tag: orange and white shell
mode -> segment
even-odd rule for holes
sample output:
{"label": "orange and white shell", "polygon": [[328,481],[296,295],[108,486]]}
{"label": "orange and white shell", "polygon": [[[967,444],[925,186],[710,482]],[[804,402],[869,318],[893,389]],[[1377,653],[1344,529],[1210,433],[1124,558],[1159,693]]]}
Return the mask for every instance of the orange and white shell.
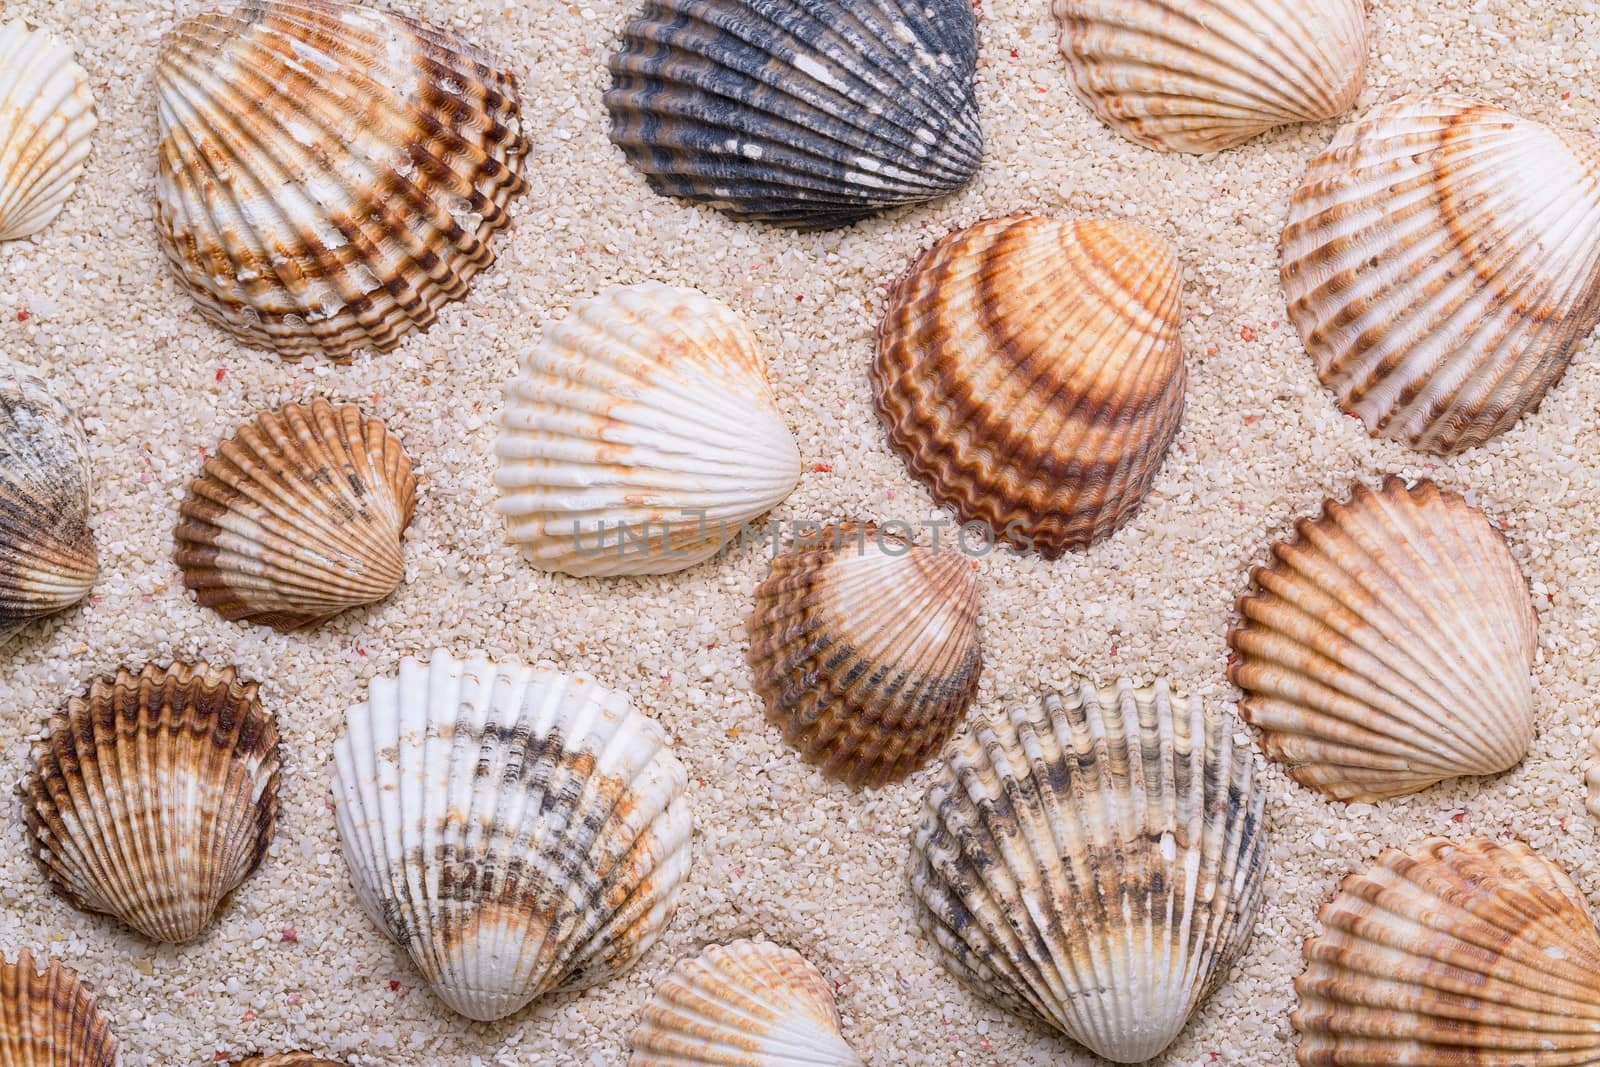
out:
{"label": "orange and white shell", "polygon": [[85,169],[97,120],[89,79],[69,48],[44,30],[31,30],[19,19],[0,25],[0,242],[26,237],[43,230],[59,215]]}
{"label": "orange and white shell", "polygon": [[118,1067],[118,1044],[107,1017],[98,1009],[96,999],[84,986],[74,972],[52,957],[41,973],[30,951],[23,949],[13,964],[0,953],[0,1063],[8,1067]]}
{"label": "orange and white shell", "polygon": [[344,1063],[303,1052],[295,1052],[248,1058],[234,1062],[233,1067],[347,1067]]}

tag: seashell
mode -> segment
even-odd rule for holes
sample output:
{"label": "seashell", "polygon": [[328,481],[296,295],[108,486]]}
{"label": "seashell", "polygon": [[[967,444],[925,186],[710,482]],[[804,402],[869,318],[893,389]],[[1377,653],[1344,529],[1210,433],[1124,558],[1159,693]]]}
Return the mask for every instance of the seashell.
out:
{"label": "seashell", "polygon": [[348,733],[336,744],[334,798],[339,831],[356,890],[371,919],[409,953],[425,980],[448,1007],[474,1020],[492,1020],[510,1015],[545,993],[586,988],[630,969],[669,924],[690,862],[691,816],[684,793],[687,777],[659,725],[631,708],[624,694],[602,688],[589,678],[474,657],[463,663],[439,650],[428,664],[405,659],[396,678],[373,679],[367,701],[348,712]]}
{"label": "seashell", "polygon": [[473,278],[493,262],[492,237],[510,224],[507,203],[527,187],[518,167],[529,146],[522,136],[517,81],[485,53],[423,21],[334,0],[254,0],[190,18],[166,35],[156,74],[160,141],[156,214],[162,246],[205,317],[243,341],[293,359],[319,353],[341,361],[362,347],[389,352],[414,328],[427,330],[445,304],[464,297]]}
{"label": "seashell", "polygon": [[92,477],[87,443],[80,420],[38,377],[0,361],[0,640],[5,640],[32,620],[69,608],[89,595],[99,570],[96,549],[88,523]]}
{"label": "seashell", "polygon": [[112,915],[153,940],[177,943],[192,940],[211,924],[227,898],[260,864],[274,833],[281,763],[275,717],[262,708],[256,683],[239,679],[236,668],[215,669],[204,662],[161,667],[149,662],[136,674],[124,668],[95,680],[88,691],[51,716],[48,737],[34,744],[32,769],[23,786],[25,814],[35,856],[55,890],[78,909]]}
{"label": "seashell", "polygon": [[824,6],[775,0],[646,0],[643,11],[625,28],[622,48],[609,59],[613,82],[604,99],[611,116],[610,136],[656,192],[710,205],[738,218],[809,229],[845,225],[891,207],[936,199],[965,185],[981,166],[982,136],[973,79],[977,58],[975,16],[967,0],[843,0]]}
{"label": "seashell", "polygon": [[23,949],[14,965],[0,955],[0,1063],[8,1067],[115,1067],[118,1063],[118,1042],[112,1034],[109,1020],[99,1010],[95,999],[73,971],[51,957],[42,973],[29,950]]}
{"label": "seashell", "polygon": [[964,716],[977,690],[982,665],[977,626],[979,583],[969,561],[957,552],[918,547],[875,526],[852,524],[831,526],[774,561],[770,575],[755,592],[756,607],[749,621],[749,661],[769,717],[806,760],[852,785],[879,786],[902,778],[936,755]]}
{"label": "seashell", "polygon": [[1589,739],[1586,751],[1583,756],[1582,767],[1587,793],[1586,807],[1595,818],[1600,819],[1600,731],[1596,731]]}
{"label": "seashell", "polygon": [[1266,754],[1286,765],[1294,779],[1335,799],[1368,802],[1409,794],[1455,776],[1496,774],[1521,762],[1534,733],[1531,677],[1537,623],[1527,584],[1501,535],[1475,506],[1423,479],[1412,489],[1392,475],[1378,492],[1358,484],[1345,504],[1328,501],[1319,520],[1300,519],[1294,540],[1273,545],[1271,564],[1253,570],[1254,591],[1238,601],[1242,623],[1230,633],[1230,679],[1246,692],[1240,708],[1245,720],[1261,728]]}
{"label": "seashell", "polygon": [[1052,558],[1108,536],[1131,517],[1148,490],[1180,423],[1186,380],[1180,345],[1180,270],[1175,248],[1140,226],[1118,221],[1076,221],[1015,216],[982,222],[946,237],[925,254],[895,286],[879,330],[874,376],[878,408],[894,447],[940,503],[954,508],[964,523],[987,523],[992,536]]}
{"label": "seashell", "polygon": [[1600,318],[1600,138],[1551,128],[1463,96],[1415,96],[1378,107],[1340,130],[1329,150],[1315,159],[1293,199],[1282,243],[1282,278],[1291,313],[1324,384],[1337,393],[1343,411],[1361,417],[1370,432],[1431,452],[1448,453],[1482,444],[1536,409]]}
{"label": "seashell", "polygon": [[1600,1063],[1600,938],[1583,896],[1563,870],[1520,842],[1499,843],[1480,838],[1459,842],[1432,838],[1413,853],[1387,850],[1367,873],[1349,876],[1320,915],[1325,931],[1304,946],[1308,969],[1295,983],[1301,1003],[1291,1018],[1300,1035],[1299,1064],[1350,1067],[1548,1067]]}
{"label": "seashell", "polygon": [[234,1061],[233,1067],[347,1067],[343,1062],[324,1058],[305,1052],[294,1052],[274,1055],[255,1057]]}
{"label": "seashell", "polygon": [[1076,696],[1047,695],[1038,710],[1018,709],[983,723],[955,747],[929,790],[912,852],[911,883],[920,923],[947,968],[977,991],[1012,1011],[1043,1021],[1106,1059],[1136,1064],[1156,1056],[1178,1036],[1195,1008],[1244,950],[1260,902],[1267,861],[1263,787],[1254,779],[1249,751],[1232,743],[1234,728],[1222,717],[1206,715],[1198,699],[1173,701],[1165,681],[1139,690],[1122,681],[1115,690],[1083,685]]}
{"label": "seashell", "polygon": [[801,459],[768,384],[765,361],[750,330],[732,310],[694,290],[647,283],[611,288],[580,304],[522,359],[521,373],[510,383],[495,450],[499,458],[497,480],[511,540],[539,568],[583,577],[669,573],[707,560],[738,536],[743,525],[781,503],[798,483]]}
{"label": "seashell", "polygon": [[1203,153],[1234,147],[1276,127],[1330,119],[1349,111],[1363,87],[1368,49],[1362,0],[1054,0],[1053,9],[1061,28],[1059,46],[1068,61],[1076,94],[1111,128],[1131,141],[1160,150]]}
{"label": "seashell", "polygon": [[320,397],[307,405],[289,404],[247,422],[208,459],[180,508],[175,559],[189,588],[196,590],[199,602],[230,620],[242,620],[288,630],[320,623],[347,609],[384,600],[405,578],[402,537],[413,513],[417,480],[402,444],[377,418],[367,417],[355,406],[337,407]]}
{"label": "seashell", "polygon": [[0,241],[23,238],[43,230],[59,215],[85,168],[97,119],[88,76],[76,60],[71,50],[46,31],[29,29],[19,19],[0,25]]}
{"label": "seashell", "polygon": [[644,1010],[640,1027],[633,1033],[631,1067],[861,1067],[861,1063],[844,1039],[832,989],[819,970],[793,949],[744,939],[724,946],[710,946],[701,955],[681,961],[660,985]]}

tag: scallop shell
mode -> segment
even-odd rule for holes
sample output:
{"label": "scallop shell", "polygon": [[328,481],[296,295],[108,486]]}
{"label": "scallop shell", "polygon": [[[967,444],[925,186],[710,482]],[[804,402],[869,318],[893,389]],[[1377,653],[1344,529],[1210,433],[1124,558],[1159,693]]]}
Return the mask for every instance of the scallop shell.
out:
{"label": "scallop shell", "polygon": [[43,230],[59,215],[85,168],[96,123],[95,104],[87,75],[69,49],[46,31],[31,31],[18,19],[0,26],[0,241],[23,238]]}
{"label": "scallop shell", "polygon": [[1600,138],[1554,129],[1463,96],[1414,96],[1379,107],[1342,129],[1294,195],[1282,243],[1282,278],[1291,313],[1324,384],[1335,391],[1345,412],[1361,417],[1370,432],[1431,452],[1448,453],[1482,444],[1537,407],[1600,318]]}
{"label": "scallop shell", "polygon": [[833,991],[819,970],[794,950],[768,943],[745,940],[707,948],[701,955],[681,961],[655,991],[632,1038],[631,1067],[859,1067],[861,1062],[842,1037]]}
{"label": "scallop shell", "polygon": [[1253,776],[1250,753],[1233,744],[1234,726],[1203,712],[1199,700],[1174,702],[1164,681],[1140,690],[1123,681],[1115,690],[1083,685],[1076,696],[1047,695],[1039,709],[1018,709],[982,724],[954,749],[929,791],[912,852],[911,883],[920,923],[947,968],[974,989],[1012,1011],[1041,1020],[1110,1061],[1137,1063],[1155,1057],[1177,1037],[1195,1008],[1244,950],[1262,894],[1268,844],[1262,817],[1266,793]]}
{"label": "scallop shell", "polygon": [[978,54],[974,13],[968,0],[843,0],[826,6],[775,0],[646,0],[643,11],[625,30],[622,47],[609,61],[614,83],[604,98],[611,115],[611,138],[658,192],[708,204],[739,218],[806,228],[845,225],[887,208],[934,199],[966,185],[981,165],[982,139],[973,79]]}
{"label": "scallop shell", "polygon": [[1378,492],[1358,484],[1347,503],[1327,502],[1319,520],[1300,519],[1294,540],[1273,545],[1271,564],[1253,570],[1254,591],[1239,600],[1241,625],[1230,633],[1230,679],[1245,691],[1242,716],[1263,730],[1266,754],[1286,764],[1297,781],[1338,800],[1372,801],[1409,794],[1455,776],[1496,774],[1521,762],[1534,733],[1531,672],[1538,626],[1526,581],[1501,535],[1476,507],[1424,480],[1412,489],[1392,475]]}
{"label": "scallop shell", "polygon": [[1278,126],[1330,119],[1349,111],[1363,87],[1368,48],[1362,0],[1054,0],[1053,9],[1060,24],[1060,48],[1068,60],[1076,94],[1111,128],[1131,141],[1161,150],[1203,153],[1234,147]]}
{"label": "scallop shell", "polygon": [[92,477],[87,442],[79,418],[50,392],[42,380],[0,360],[0,640],[7,638],[33,620],[69,607],[88,596],[98,573],[97,552],[88,523]]}
{"label": "scallop shell", "polygon": [[1186,379],[1180,344],[1180,267],[1173,247],[1140,226],[1121,221],[1076,221],[1015,216],[983,222],[949,236],[930,249],[895,286],[879,330],[874,376],[878,408],[892,444],[940,503],[953,507],[964,523],[986,523],[993,536],[1050,558],[1106,537],[1130,518],[1147,492],[1181,421]]}
{"label": "scallop shell", "polygon": [[336,744],[334,797],[338,827],[355,886],[368,915],[406,950],[443,1003],[474,1020],[493,1020],[512,1014],[546,992],[586,988],[631,968],[668,925],[690,862],[691,816],[684,792],[687,777],[659,726],[630,707],[626,697],[583,677],[472,658],[461,663],[440,650],[429,664],[405,659],[397,677],[373,680],[367,702],[350,710],[347,735]]}
{"label": "scallop shell", "polygon": [[156,74],[160,136],[156,215],[163,248],[205,316],[246,343],[292,359],[319,353],[341,361],[358,349],[392,350],[412,328],[427,329],[445,304],[464,297],[473,278],[493,262],[492,237],[510,223],[506,204],[527,187],[518,167],[525,152],[516,79],[486,54],[426,22],[334,0],[253,0],[184,21],[165,38]]}
{"label": "scallop shell", "polygon": [[770,575],[756,591],[756,608],[746,627],[750,635],[749,661],[769,718],[783,729],[786,740],[826,773],[855,785],[879,786],[903,778],[939,752],[964,715],[977,690],[981,666],[977,624],[979,583],[969,560],[954,551],[919,547],[871,524],[831,526],[775,561]]}
{"label": "scallop shell", "polygon": [[611,288],[578,306],[523,358],[521,372],[509,385],[496,448],[502,513],[507,517],[511,541],[539,568],[580,576],[669,573],[698,564],[741,536],[741,527],[783,501],[800,479],[800,457],[768,384],[765,361],[749,328],[730,308],[693,290],[648,283]]}
{"label": "scallop shell", "polygon": [[1300,1035],[1299,1064],[1354,1067],[1552,1067],[1600,1063],[1600,938],[1582,895],[1563,871],[1520,842],[1501,844],[1482,838],[1459,842],[1431,839],[1413,853],[1387,850],[1367,873],[1349,876],[1320,916],[1326,932],[1306,943],[1307,971],[1295,982],[1301,1005],[1291,1018]]}
{"label": "scallop shell", "polygon": [[98,1010],[96,999],[84,986],[74,972],[52,957],[41,974],[30,951],[23,949],[14,965],[0,955],[0,1063],[8,1067],[115,1067],[118,1063],[118,1042],[112,1034],[109,1020]]}
{"label": "scallop shell", "polygon": [[76,697],[51,718],[48,737],[34,744],[32,769],[23,787],[25,813],[35,855],[55,890],[78,909],[112,915],[153,940],[176,943],[194,939],[210,925],[228,897],[260,864],[274,833],[281,762],[275,718],[261,707],[256,683],[240,680],[235,669],[178,663],[165,668],[150,663],[136,674],[126,669],[95,680],[84,697]]}
{"label": "scallop shell", "polygon": [[188,587],[197,591],[199,602],[230,620],[242,620],[286,630],[316,624],[353,607],[378,602],[390,595],[406,577],[402,537],[413,513],[417,480],[401,442],[376,418],[367,417],[355,406],[336,407],[318,398],[309,405],[289,404],[247,422],[208,459],[180,508],[175,559]]}
{"label": "scallop shell", "polygon": [[254,1057],[234,1062],[233,1067],[347,1067],[344,1063],[303,1052],[294,1052],[267,1056]]}

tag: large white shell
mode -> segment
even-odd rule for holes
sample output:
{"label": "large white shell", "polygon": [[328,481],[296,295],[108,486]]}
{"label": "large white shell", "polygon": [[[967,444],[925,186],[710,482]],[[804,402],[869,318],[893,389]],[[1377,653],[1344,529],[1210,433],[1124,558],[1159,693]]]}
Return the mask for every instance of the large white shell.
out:
{"label": "large white shell", "polygon": [[1582,759],[1582,768],[1587,795],[1586,804],[1589,811],[1595,818],[1600,819],[1600,730],[1597,730],[1588,740]]}
{"label": "large white shell", "polygon": [[18,19],[0,26],[0,241],[25,237],[43,230],[62,211],[86,165],[97,120],[89,79],[69,48],[42,30],[31,31]]}
{"label": "large white shell", "polygon": [[689,866],[691,825],[684,768],[668,749],[662,728],[589,678],[472,657],[464,663],[439,650],[428,664],[404,659],[396,676],[373,679],[366,702],[349,710],[347,734],[336,745],[334,795],[338,827],[355,888],[371,919],[409,953],[425,980],[449,1007],[473,1019],[492,1020],[511,1014],[546,992],[587,987],[630,968],[668,925]]}
{"label": "large white shell", "polygon": [[612,288],[579,305],[523,358],[521,372],[509,385],[496,448],[502,513],[507,517],[510,536],[537,567],[579,576],[668,573],[702,562],[739,537],[742,526],[783,501],[800,479],[800,456],[768,385],[765,362],[748,327],[730,308],[694,290],[647,283]]}

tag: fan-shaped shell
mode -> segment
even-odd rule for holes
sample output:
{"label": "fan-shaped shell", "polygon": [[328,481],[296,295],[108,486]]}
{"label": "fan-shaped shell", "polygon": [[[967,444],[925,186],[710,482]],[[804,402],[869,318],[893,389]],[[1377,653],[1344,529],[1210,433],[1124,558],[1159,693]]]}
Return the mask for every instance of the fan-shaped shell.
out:
{"label": "fan-shaped shell", "polygon": [[928,251],[894,287],[879,332],[873,379],[891,443],[941,503],[955,508],[964,523],[987,523],[994,536],[1053,558],[1106,537],[1131,517],[1149,488],[1180,423],[1187,380],[1180,347],[1180,267],[1173,247],[1138,225],[1119,221],[1076,221],[1017,216],[986,221],[948,236]]}
{"label": "fan-shaped shell", "polygon": [[178,663],[165,668],[150,663],[137,673],[126,670],[94,680],[85,696],[72,698],[50,721],[48,736],[34,745],[32,770],[24,784],[25,813],[36,857],[55,890],[79,909],[113,915],[153,940],[177,943],[194,939],[214,920],[225,900],[261,862],[274,833],[281,762],[275,718],[261,707],[256,683],[240,680],[235,669]]}
{"label": "fan-shaped shell", "polygon": [[99,571],[96,549],[88,523],[92,478],[87,443],[79,418],[35,376],[0,361],[0,641],[31,621],[71,606],[88,596]]}
{"label": "fan-shaped shell", "polygon": [[809,228],[847,224],[886,208],[933,199],[965,185],[981,164],[982,138],[973,83],[977,54],[975,18],[968,0],[844,0],[826,5],[778,0],[646,0],[643,10],[625,29],[622,47],[609,61],[614,83],[604,98],[611,115],[611,138],[659,193],[706,203],[739,218]]}
{"label": "fan-shaped shell", "polygon": [[69,198],[86,165],[97,120],[88,77],[68,47],[43,30],[29,30],[19,19],[0,25],[0,241],[22,238],[41,231],[55,219]]}
{"label": "fan-shaped shell", "polygon": [[1325,931],[1306,944],[1307,971],[1295,982],[1301,1003],[1292,1020],[1300,1035],[1299,1064],[1350,1067],[1562,1067],[1600,1063],[1600,938],[1583,896],[1560,868],[1519,842],[1429,840],[1414,852],[1386,851],[1367,873],[1349,876],[1320,916]]}
{"label": "fan-shaped shell", "polygon": [[230,620],[242,620],[286,630],[316,624],[350,608],[379,601],[391,594],[405,578],[402,537],[414,509],[417,480],[401,442],[376,418],[364,416],[356,406],[336,406],[318,398],[308,405],[289,404],[247,422],[207,460],[180,508],[175,559],[189,588],[196,590],[199,602]]}
{"label": "fan-shaped shell", "polygon": [[350,710],[347,735],[335,746],[335,805],[340,836],[358,895],[372,920],[409,953],[425,980],[449,1007],[473,1019],[492,1020],[511,1014],[546,992],[584,988],[630,968],[668,925],[689,866],[691,825],[684,768],[670,752],[661,727],[630,707],[626,698],[583,677],[472,658],[461,663],[440,650],[427,665],[407,658],[396,677],[374,679],[366,702]]}
{"label": "fan-shaped shell", "polygon": [[428,329],[445,303],[464,297],[473,278],[493,262],[492,238],[509,224],[508,201],[527,187],[518,169],[525,152],[516,79],[485,53],[422,21],[335,0],[252,0],[181,22],[165,39],[156,73],[160,139],[156,215],[163,248],[206,317],[247,343],[292,359],[319,353],[343,360],[362,347],[388,352],[413,328]]}
{"label": "fan-shaped shell", "polygon": [[1275,127],[1334,118],[1350,109],[1362,89],[1367,59],[1367,38],[1363,0],[1054,0],[1053,9],[1060,25],[1060,47],[1068,61],[1076,93],[1102,121],[1129,140],[1157,149],[1203,154],[1239,145]]}
{"label": "fan-shaped shell", "polygon": [[1155,1057],[1177,1037],[1192,1012],[1244,949],[1260,902],[1266,865],[1265,794],[1252,773],[1249,752],[1233,744],[1234,729],[1223,717],[1206,715],[1198,700],[1173,702],[1165,681],[1137,690],[1124,681],[1115,690],[1083,685],[1076,696],[1047,695],[1041,706],[991,718],[956,745],[929,791],[912,851],[911,883],[920,923],[947,968],[977,991],[1013,1011],[1045,1022],[1109,1060],[1134,1063]]}
{"label": "fan-shaped shell", "polygon": [[112,1035],[109,1020],[99,1011],[95,999],[74,972],[52,957],[40,973],[31,953],[24,948],[14,965],[0,955],[0,1063],[8,1067],[115,1067],[119,1061],[117,1039]]}
{"label": "fan-shaped shell", "polygon": [[851,784],[878,786],[905,777],[939,751],[964,716],[977,690],[982,665],[977,626],[978,581],[970,561],[955,551],[919,547],[871,524],[831,526],[774,561],[771,573],[755,593],[756,606],[747,628],[750,635],[749,661],[769,717],[807,760]]}
{"label": "fan-shaped shell", "polygon": [[644,1009],[640,1025],[633,1035],[630,1067],[861,1067],[861,1063],[843,1038],[832,988],[819,970],[794,950],[764,942],[746,940],[707,948],[701,955],[681,961],[660,985]]}
{"label": "fan-shaped shell", "polygon": [[1253,570],[1254,591],[1239,600],[1240,625],[1228,635],[1234,654],[1228,675],[1246,694],[1240,708],[1245,719],[1262,728],[1267,755],[1286,764],[1297,781],[1338,800],[1371,801],[1412,793],[1451,777],[1499,773],[1521,762],[1534,733],[1531,668],[1537,644],[1537,621],[1526,582],[1502,536],[1476,507],[1424,480],[1412,488],[1392,475],[1378,492],[1357,484],[1348,502],[1327,501],[1320,518],[1299,520],[1294,539],[1273,545],[1271,564]]}
{"label": "fan-shaped shell", "polygon": [[496,449],[502,510],[512,539],[539,568],[580,576],[669,573],[703,562],[740,536],[742,526],[782,502],[799,480],[800,457],[768,384],[765,361],[749,328],[732,310],[694,290],[649,283],[613,288],[579,305],[524,357],[520,374],[509,384]]}
{"label": "fan-shaped shell", "polygon": [[1324,384],[1336,392],[1342,409],[1363,419],[1370,432],[1431,452],[1448,453],[1484,443],[1536,408],[1600,318],[1600,138],[1558,130],[1465,97],[1434,94],[1387,103],[1341,129],[1327,152],[1316,158],[1293,198],[1282,244],[1282,276],[1290,311]]}
{"label": "fan-shaped shell", "polygon": [[342,1062],[324,1058],[306,1052],[295,1052],[249,1058],[235,1062],[233,1067],[347,1067]]}

